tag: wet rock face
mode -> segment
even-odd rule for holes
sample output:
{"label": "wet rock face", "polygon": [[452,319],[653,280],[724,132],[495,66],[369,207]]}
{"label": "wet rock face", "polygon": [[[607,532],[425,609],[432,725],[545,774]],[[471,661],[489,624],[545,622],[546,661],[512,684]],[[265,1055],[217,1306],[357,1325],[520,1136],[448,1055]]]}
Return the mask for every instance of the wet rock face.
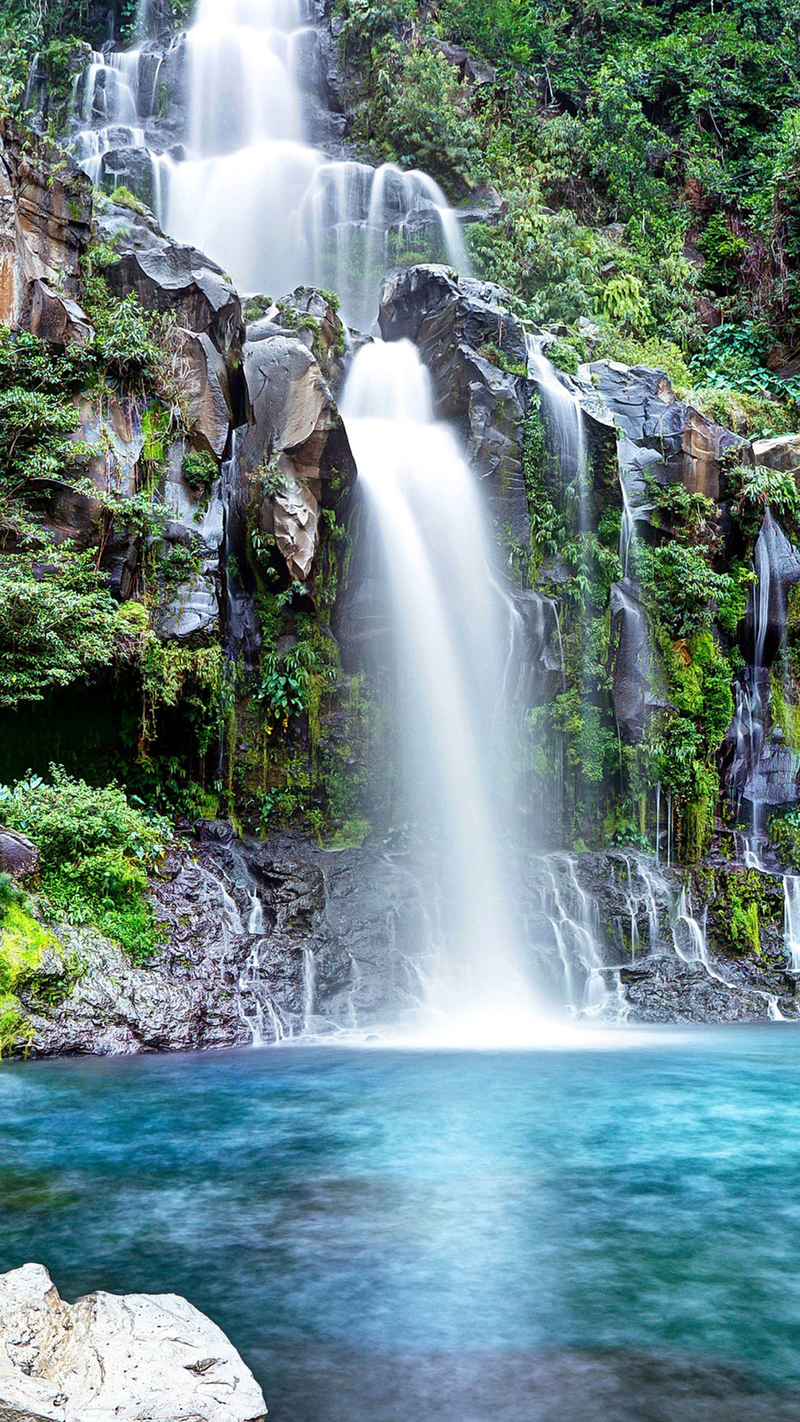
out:
{"label": "wet rock face", "polygon": [[753,463],[752,447],[748,441],[715,424],[686,403],[677,401],[668,378],[663,372],[643,367],[626,367],[610,361],[598,361],[589,366],[591,377],[604,405],[633,445],[656,451],[662,463],[664,482],[681,482],[690,494],[698,492],[718,503],[724,496],[721,471],[722,456],[733,450],[741,463]]}
{"label": "wet rock face", "polygon": [[309,580],[321,542],[321,507],[330,506],[355,475],[352,454],[329,387],[315,356],[301,338],[265,319],[249,329],[242,360],[251,421],[238,435],[238,456],[241,471],[251,479],[260,532],[272,536],[292,578],[300,582]]}
{"label": "wet rock face", "polygon": [[13,879],[21,881],[38,873],[39,867],[39,853],[36,847],[29,839],[15,831],[0,827],[0,873],[11,875]]}
{"label": "wet rock face", "polygon": [[[381,334],[385,340],[409,339],[416,344],[432,378],[437,416],[460,422],[471,463],[480,477],[487,479],[498,518],[524,548],[529,544],[528,510],[522,471],[522,435],[528,396],[526,340],[523,326],[510,310],[510,295],[494,284],[456,276],[447,266],[422,264],[389,278],[382,287],[379,317]],[[497,358],[510,369],[501,369]]]}
{"label": "wet rock face", "polygon": [[164,928],[165,946],[143,964],[133,965],[123,950],[91,929],[56,926],[64,957],[58,964],[58,979],[44,1001],[37,987],[19,995],[33,1035],[29,1055],[108,1054],[237,1046],[311,1030],[325,1031],[394,1021],[399,1007],[419,996],[419,984],[409,962],[419,951],[422,904],[404,862],[371,848],[326,852],[299,834],[278,835],[266,841],[237,841],[225,826],[200,827],[201,838],[188,849],[173,850],[153,894],[156,916]]}
{"label": "wet rock face", "polygon": [[[679,1022],[717,1023],[769,1020],[777,1011],[789,1019],[798,1017],[797,982],[787,967],[782,931],[783,881],[781,874],[750,872],[724,861],[697,874],[663,866],[635,849],[573,855],[575,879],[595,907],[594,927],[600,942],[604,963],[618,969],[629,1022]],[[751,895],[759,904],[760,953],[755,958],[752,943],[741,941],[731,932],[731,903]]]}
{"label": "wet rock face", "polygon": [[72,1305],[63,1301],[44,1266],[28,1264],[0,1276],[0,1417],[13,1422],[84,1422],[89,1416],[97,1422],[136,1422],[145,1417],[191,1418],[193,1422],[264,1422],[267,1412],[264,1396],[249,1369],[220,1329],[184,1299],[176,1295],[116,1295],[97,1291]]}
{"label": "wet rock face", "polygon": [[627,579],[611,586],[611,616],[612,691],[614,710],[619,730],[628,742],[638,743],[643,738],[650,712],[659,702],[654,687],[654,666],[647,617],[635,586]]}
{"label": "wet rock face", "polygon": [[76,301],[81,258],[88,249],[91,230],[91,185],[76,169],[63,173],[63,157],[44,144],[23,144],[23,135],[7,122],[0,125],[0,322],[14,330],[26,330],[57,345],[86,344],[91,334],[89,323]]}

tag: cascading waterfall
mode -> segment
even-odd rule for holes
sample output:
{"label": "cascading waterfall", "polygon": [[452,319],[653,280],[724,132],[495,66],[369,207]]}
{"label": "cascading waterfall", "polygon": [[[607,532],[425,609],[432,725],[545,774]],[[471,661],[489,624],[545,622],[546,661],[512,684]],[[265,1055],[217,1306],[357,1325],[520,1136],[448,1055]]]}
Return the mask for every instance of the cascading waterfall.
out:
{"label": "cascading waterfall", "polygon": [[425,173],[343,159],[334,162],[304,140],[309,113],[319,101],[317,35],[300,0],[200,0],[194,23],[184,38],[188,109],[184,148],[175,148],[173,135],[161,139],[153,117],[157,57],[141,48],[126,54],[95,55],[86,73],[75,147],[80,160],[94,181],[111,182],[124,165],[114,159],[119,150],[139,149],[149,161],[151,198],[164,231],[203,250],[229,273],[240,291],[280,295],[303,283],[337,291],[347,320],[366,329],[374,319],[379,278],[411,249],[464,269],[466,264],[458,223],[439,186]]}
{"label": "cascading waterfall", "polygon": [[582,407],[579,396],[567,377],[556,370],[544,353],[541,337],[528,332],[526,336],[528,371],[539,387],[558,454],[560,468],[564,477],[573,477],[576,481],[578,494],[581,531],[587,531],[589,526],[586,485],[588,454]]}
{"label": "cascading waterfall", "polygon": [[427,970],[425,1007],[416,1029],[435,1038],[497,1043],[535,1039],[541,1010],[525,972],[515,916],[515,893],[504,872],[501,840],[503,827],[504,711],[496,692],[503,682],[503,624],[510,616],[507,600],[491,574],[477,488],[449,430],[434,421],[429,377],[410,342],[367,345],[356,357],[344,395],[343,416],[385,560],[394,613],[400,711],[412,812],[442,850],[443,933]]}
{"label": "cascading waterfall", "polygon": [[784,878],[784,941],[789,966],[792,972],[800,974],[800,877],[786,874]]}

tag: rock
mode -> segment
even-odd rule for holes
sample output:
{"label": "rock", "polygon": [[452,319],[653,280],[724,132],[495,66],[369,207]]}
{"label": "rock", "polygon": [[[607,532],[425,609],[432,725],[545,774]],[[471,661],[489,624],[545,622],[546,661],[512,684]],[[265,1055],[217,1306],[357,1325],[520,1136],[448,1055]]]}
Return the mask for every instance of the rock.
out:
{"label": "rock", "polygon": [[15,880],[22,880],[38,873],[39,867],[39,851],[29,839],[15,831],[0,826],[0,873],[10,874]]}
{"label": "rock", "polygon": [[91,184],[50,145],[4,120],[0,125],[0,322],[14,330],[26,330],[59,346],[73,343],[85,347],[92,334],[90,324],[77,302],[81,258],[88,249],[91,230]]}
{"label": "rock", "polygon": [[632,444],[658,452],[662,462],[664,482],[681,482],[689,493],[701,493],[718,503],[724,498],[722,471],[723,456],[734,450],[741,463],[753,463],[753,453],[748,441],[713,423],[688,404],[677,401],[666,373],[644,367],[627,367],[607,360],[591,363],[588,369],[602,402]]}
{"label": "rock", "polygon": [[188,422],[196,443],[218,458],[222,458],[227,446],[232,412],[229,394],[229,381],[222,357],[206,333],[198,335],[184,330],[179,332],[177,340],[180,357],[183,363],[181,386],[186,401]]}
{"label": "rock", "polygon": [[71,1305],[61,1299],[44,1266],[31,1263],[0,1276],[0,1417],[4,1411],[18,1422],[138,1422],[145,1418],[199,1422],[264,1422],[267,1412],[263,1395],[252,1374],[221,1330],[186,1300],[176,1295],[93,1293]]}
{"label": "rock", "polygon": [[800,434],[778,436],[770,439],[755,441],[752,446],[754,463],[776,470],[800,475]]}
{"label": "rock", "polygon": [[629,579],[612,584],[610,599],[611,619],[612,696],[615,716],[619,730],[629,743],[639,743],[643,738],[651,710],[661,702],[655,688],[655,660],[653,656],[647,616],[635,586]]}
{"label": "rock", "polygon": [[494,83],[496,76],[496,71],[488,63],[474,59],[465,48],[446,41],[435,39],[430,44],[457,70],[462,81],[480,86],[487,83]]}
{"label": "rock", "polygon": [[751,589],[741,635],[750,662],[758,661],[761,666],[770,666],[783,640],[787,623],[787,606],[790,593],[800,582],[800,552],[789,539],[779,523],[768,510],[764,517],[754,550],[754,566],[759,576],[759,587]]}
{"label": "rock", "polygon": [[156,620],[158,634],[161,640],[198,643],[216,639],[219,633],[219,599],[214,578],[198,573],[194,578],[178,586],[171,601],[159,610]]}
{"label": "rock", "polygon": [[114,245],[115,259],[103,269],[104,278],[113,294],[123,297],[134,291],[144,309],[175,313],[179,326],[194,333],[206,333],[219,353],[228,360],[239,355],[244,334],[239,297],[223,270],[196,249],[173,241],[160,231],[153,219],[110,203],[98,216],[98,237]]}
{"label": "rock", "polygon": [[[348,334],[338,313],[327,294],[314,288],[300,287],[277,304],[278,319],[303,341],[315,356],[325,379],[334,393],[339,391],[345,375],[345,357],[349,343]],[[248,341],[253,338],[248,330]]]}
{"label": "rock", "polygon": [[186,389],[189,412],[198,441],[219,457],[227,442],[229,424],[240,424],[245,412],[240,366],[244,329],[239,298],[229,279],[215,263],[193,248],[173,241],[162,234],[154,219],[108,202],[98,218],[98,236],[115,247],[115,259],[104,268],[104,277],[112,293],[122,298],[133,291],[146,310],[174,313],[178,325],[175,358],[184,365],[180,380]]}
{"label": "rock", "polygon": [[[415,343],[432,376],[437,416],[460,422],[471,463],[480,477],[488,480],[495,516],[522,547],[528,547],[529,533],[527,502],[522,471],[522,434],[528,394],[526,337],[520,321],[510,312],[511,298],[500,286],[457,275],[443,265],[423,265],[407,269],[383,282],[379,316],[381,334],[385,340],[408,339]],[[498,359],[518,373],[499,368]]]}
{"label": "rock", "polygon": [[[352,455],[329,388],[314,355],[297,336],[284,334],[268,323],[259,323],[257,340],[245,343],[243,365],[252,422],[238,436],[237,450],[239,470],[253,481],[260,532],[273,536],[291,576],[301,582],[308,581],[319,547],[319,523],[322,504],[350,482],[354,473]],[[268,486],[258,477],[268,470],[270,476]],[[337,480],[337,492],[330,489],[334,475]]]}

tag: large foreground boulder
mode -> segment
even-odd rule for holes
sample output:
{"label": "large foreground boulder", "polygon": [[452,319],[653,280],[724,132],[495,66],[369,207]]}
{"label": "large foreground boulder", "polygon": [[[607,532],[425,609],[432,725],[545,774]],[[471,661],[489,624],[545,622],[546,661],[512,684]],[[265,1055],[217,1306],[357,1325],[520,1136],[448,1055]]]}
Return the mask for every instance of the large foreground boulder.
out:
{"label": "large foreground boulder", "polygon": [[45,1267],[32,1263],[0,1276],[0,1419],[19,1422],[156,1422],[263,1422],[267,1411],[262,1392],[252,1374],[221,1330],[187,1301],[176,1295],[94,1293],[70,1305],[62,1300]]}

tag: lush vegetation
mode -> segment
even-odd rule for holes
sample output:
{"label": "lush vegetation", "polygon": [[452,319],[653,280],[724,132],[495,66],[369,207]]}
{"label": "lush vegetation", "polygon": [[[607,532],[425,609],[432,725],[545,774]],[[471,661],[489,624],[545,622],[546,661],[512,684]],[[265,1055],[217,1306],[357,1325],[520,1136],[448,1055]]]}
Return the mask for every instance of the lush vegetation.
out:
{"label": "lush vegetation", "polygon": [[[696,391],[735,391],[745,398],[744,417],[756,431],[785,428],[783,410],[799,390],[790,365],[800,336],[800,201],[797,176],[800,153],[800,16],[791,0],[770,0],[758,6],[656,3],[642,7],[631,0],[571,1],[560,8],[511,0],[444,0],[432,7],[412,0],[336,0],[342,17],[341,42],[358,108],[358,133],[376,153],[433,171],[455,200],[489,183],[504,196],[498,216],[468,228],[474,258],[487,274],[507,286],[531,319],[575,324],[581,316],[599,322],[611,345],[627,342],[626,358],[654,341],[692,361],[690,380]],[[464,45],[471,59],[466,69],[451,44]]]}
{"label": "lush vegetation", "polygon": [[58,766],[51,766],[49,781],[34,775],[12,786],[0,787],[0,815],[5,824],[30,838],[39,850],[42,889],[54,915],[64,914],[75,924],[92,924],[123,945],[135,961],[150,957],[158,941],[158,929],[149,897],[148,877],[162,856],[171,831],[165,821],[134,806],[120,787],[113,784],[97,788],[66,775]]}

